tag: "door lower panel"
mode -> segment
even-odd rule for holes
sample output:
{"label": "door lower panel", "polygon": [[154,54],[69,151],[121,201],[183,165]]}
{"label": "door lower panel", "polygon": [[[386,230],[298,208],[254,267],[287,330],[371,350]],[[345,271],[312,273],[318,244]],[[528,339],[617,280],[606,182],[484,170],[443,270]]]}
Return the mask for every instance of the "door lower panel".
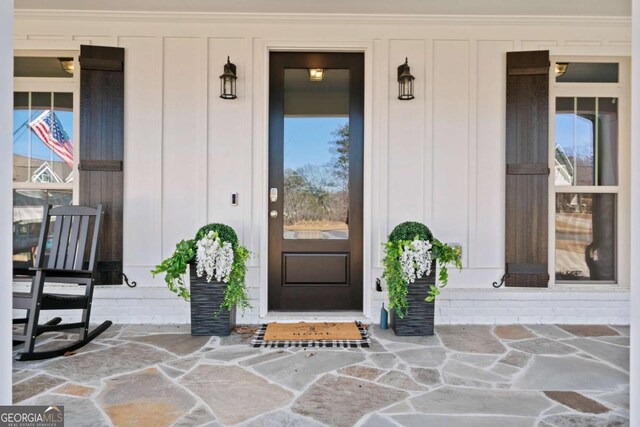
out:
{"label": "door lower panel", "polygon": [[323,286],[327,285],[340,286],[349,286],[349,253],[340,254],[332,253],[283,253],[283,265],[284,275],[283,286]]}

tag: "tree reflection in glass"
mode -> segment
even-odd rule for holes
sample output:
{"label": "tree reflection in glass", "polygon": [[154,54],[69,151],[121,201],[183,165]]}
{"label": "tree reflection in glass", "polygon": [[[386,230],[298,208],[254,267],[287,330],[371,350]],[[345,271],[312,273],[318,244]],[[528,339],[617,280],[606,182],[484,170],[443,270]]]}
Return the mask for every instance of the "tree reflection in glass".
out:
{"label": "tree reflection in glass", "polygon": [[[325,149],[331,156],[331,160],[323,163],[314,162],[312,157],[304,164],[297,167],[286,167],[286,159],[284,174],[284,238],[293,239],[348,239],[349,177],[349,127],[347,122],[331,132],[333,139],[324,143]],[[287,157],[287,151],[285,147],[285,160]]]}
{"label": "tree reflection in glass", "polygon": [[284,69],[284,127],[283,166],[284,178],[283,199],[284,203],[283,214],[284,226],[283,235],[284,239],[348,239],[349,233],[348,221],[349,211],[349,84],[350,78],[348,69],[325,69],[322,80],[310,80],[308,69]]}

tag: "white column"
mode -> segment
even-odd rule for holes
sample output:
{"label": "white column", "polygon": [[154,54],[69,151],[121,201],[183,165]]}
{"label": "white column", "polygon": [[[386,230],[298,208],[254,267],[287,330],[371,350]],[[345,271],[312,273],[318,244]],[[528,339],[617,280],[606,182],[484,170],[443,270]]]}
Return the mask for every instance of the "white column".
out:
{"label": "white column", "polygon": [[630,257],[631,261],[630,283],[631,289],[631,358],[630,365],[631,373],[630,377],[631,387],[630,402],[637,402],[631,405],[631,425],[640,427],[640,374],[640,261],[640,210],[640,0],[632,0],[632,68],[631,145],[631,249]]}
{"label": "white column", "polygon": [[13,146],[12,142],[13,66],[13,30],[14,0],[1,0],[0,5],[0,405],[11,404],[12,368],[11,318],[12,314],[12,265],[11,261],[12,255],[12,168]]}

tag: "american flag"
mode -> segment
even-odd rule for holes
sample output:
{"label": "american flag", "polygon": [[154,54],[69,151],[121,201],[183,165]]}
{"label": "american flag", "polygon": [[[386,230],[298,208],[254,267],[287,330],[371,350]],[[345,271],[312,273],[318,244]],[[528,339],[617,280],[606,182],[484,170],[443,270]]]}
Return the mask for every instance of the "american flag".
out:
{"label": "american flag", "polygon": [[32,121],[28,125],[40,139],[64,161],[71,167],[73,167],[73,147],[72,143],[59,120],[53,111],[49,110],[45,110],[42,114]]}

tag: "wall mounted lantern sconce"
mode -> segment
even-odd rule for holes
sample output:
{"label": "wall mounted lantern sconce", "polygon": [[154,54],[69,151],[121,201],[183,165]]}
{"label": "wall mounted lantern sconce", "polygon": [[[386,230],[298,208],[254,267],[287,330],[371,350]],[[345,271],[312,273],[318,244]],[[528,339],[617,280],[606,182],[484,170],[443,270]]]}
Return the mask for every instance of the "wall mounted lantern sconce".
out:
{"label": "wall mounted lantern sconce", "polygon": [[220,75],[220,98],[225,99],[237,99],[236,90],[236,82],[237,78],[236,71],[236,65],[230,62],[229,56],[227,62],[224,66],[224,71],[222,75]]}
{"label": "wall mounted lantern sconce", "polygon": [[399,66],[397,71],[398,75],[398,99],[403,100],[410,100],[414,99],[413,90],[413,82],[415,78],[410,72],[410,68],[408,64],[408,60],[409,59],[405,58],[405,63]]}
{"label": "wall mounted lantern sconce", "polygon": [[555,73],[556,77],[559,77],[563,75],[567,72],[568,66],[570,64],[566,63],[556,63],[555,66]]}
{"label": "wall mounted lantern sconce", "polygon": [[62,69],[68,74],[73,75],[74,71],[74,59],[69,57],[61,57],[57,59],[60,63]]}

